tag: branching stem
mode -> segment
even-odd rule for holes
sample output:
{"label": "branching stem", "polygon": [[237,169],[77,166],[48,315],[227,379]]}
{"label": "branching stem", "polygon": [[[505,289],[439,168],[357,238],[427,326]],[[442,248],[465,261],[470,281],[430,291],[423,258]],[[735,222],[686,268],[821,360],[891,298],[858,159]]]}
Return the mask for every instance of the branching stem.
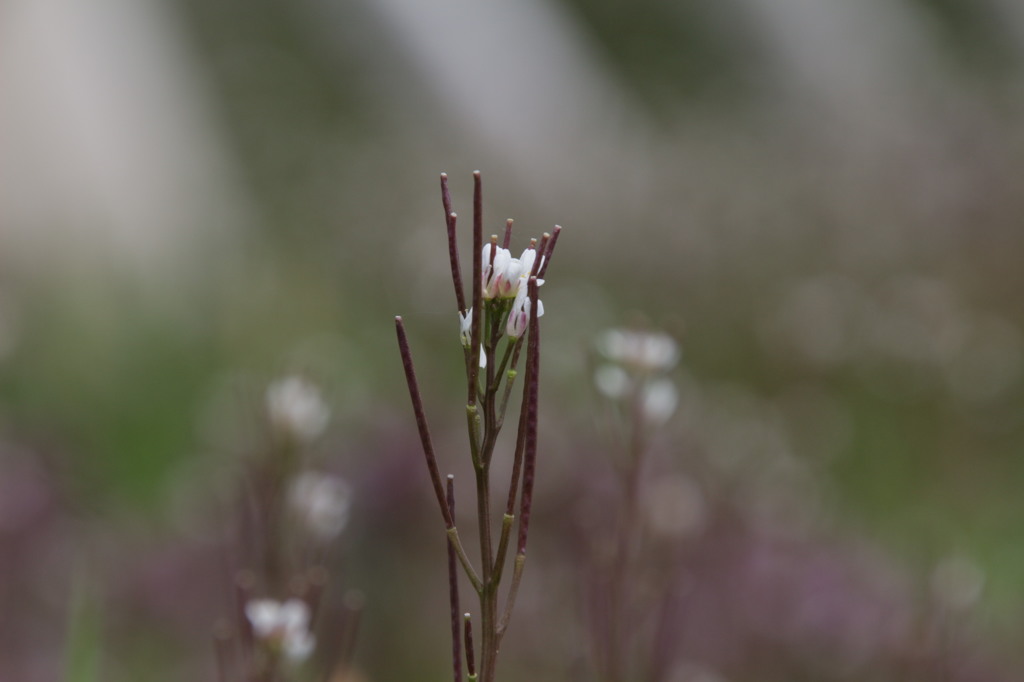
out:
{"label": "branching stem", "polygon": [[[456,239],[457,216],[453,210],[446,174],[441,174],[441,191],[447,231],[450,264],[460,320],[466,373],[466,421],[476,488],[477,530],[479,535],[481,566],[478,574],[462,545],[455,521],[453,478],[449,477],[446,491],[438,467],[401,317],[396,318],[396,329],[404,370],[425,460],[447,532],[454,681],[462,682],[462,654],[467,662],[467,682],[494,682],[500,642],[507,629],[522,578],[532,502],[537,446],[539,348],[538,289],[560,229],[538,241],[531,239],[530,248],[538,250],[533,268],[524,280],[515,281],[516,286],[526,286],[530,306],[528,334],[507,341],[499,359],[499,349],[513,302],[512,297],[484,299],[484,269],[482,187],[480,173],[476,170],[474,177],[472,231],[473,249],[470,305],[467,309]],[[526,348],[526,372],[509,490],[495,553],[491,520],[490,466],[506,414],[524,344]],[[469,614],[459,617],[457,563],[462,569],[480,599],[480,667],[475,666],[473,637]],[[517,517],[518,535],[510,587],[504,605],[499,609],[499,591]],[[499,271],[510,261],[497,262],[498,238],[494,235],[489,246],[488,278],[509,275]],[[507,221],[501,249],[510,247],[512,220]],[[481,372],[482,353],[487,360]]]}

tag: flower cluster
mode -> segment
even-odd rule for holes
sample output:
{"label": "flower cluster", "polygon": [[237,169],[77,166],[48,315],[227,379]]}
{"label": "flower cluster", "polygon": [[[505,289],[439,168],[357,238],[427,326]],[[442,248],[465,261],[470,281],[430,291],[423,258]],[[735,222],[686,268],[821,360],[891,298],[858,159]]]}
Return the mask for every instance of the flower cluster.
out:
{"label": "flower cluster", "polygon": [[246,616],[251,625],[254,637],[270,652],[283,655],[285,659],[292,663],[298,663],[309,657],[313,650],[315,643],[313,635],[309,632],[310,610],[305,602],[293,598],[282,603],[272,599],[255,599],[248,602],[245,607]]}
{"label": "flower cluster", "polygon": [[[524,250],[520,258],[514,258],[509,249],[497,245],[497,237],[493,236],[491,242],[483,246],[481,260],[483,265],[481,275],[481,286],[482,298],[496,315],[505,317],[505,334],[512,340],[521,338],[528,329],[532,303],[529,298],[528,285],[530,277],[537,277],[538,287],[545,283],[538,273],[543,271],[547,256],[541,256],[538,262],[536,240],[532,240],[531,246]],[[460,336],[464,347],[469,347],[471,340],[472,308],[460,315]],[[537,300],[537,317],[544,316],[543,302]],[[486,367],[486,353],[482,350],[480,367]],[[551,235],[546,235],[548,241]]]}
{"label": "flower cluster", "polygon": [[678,403],[678,394],[675,384],[667,375],[675,366],[679,357],[679,348],[675,340],[666,333],[623,329],[616,328],[603,332],[596,341],[596,347],[603,361],[596,369],[594,379],[598,390],[607,397],[616,401],[631,398],[645,421],[653,425],[663,424],[673,415]]}
{"label": "flower cluster", "polygon": [[482,292],[483,298],[489,300],[497,298],[514,298],[520,289],[525,287],[525,281],[534,271],[534,265],[536,261],[536,248],[527,248],[522,254],[520,258],[513,258],[510,251],[492,242],[483,247],[482,257],[483,267]]}

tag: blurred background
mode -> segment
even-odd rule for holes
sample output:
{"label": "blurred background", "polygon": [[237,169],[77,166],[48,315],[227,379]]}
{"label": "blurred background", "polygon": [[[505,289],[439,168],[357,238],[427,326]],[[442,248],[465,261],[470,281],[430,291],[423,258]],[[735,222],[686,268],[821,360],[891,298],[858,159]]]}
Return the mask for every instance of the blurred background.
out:
{"label": "blurred background", "polygon": [[540,496],[523,596],[503,652],[505,673],[538,680],[593,679],[582,574],[569,549],[604,528],[589,510],[604,493],[618,453],[601,434],[604,405],[592,382],[593,340],[602,329],[644,321],[679,340],[678,409],[651,437],[652,469],[681,478],[651,498],[669,502],[669,523],[676,602],[658,630],[666,682],[1018,679],[1024,598],[1024,307],[1024,191],[1024,6],[1014,0],[634,0],[525,0],[487,3],[464,0],[172,0],[11,0],[0,4],[0,611],[0,680],[58,680],[88,637],[103,680],[215,679],[209,631],[224,609],[218,547],[267,382],[299,370],[322,385],[333,412],[329,431],[309,456],[354,483],[354,506],[331,580],[364,593],[367,608],[355,660],[368,680],[447,679],[444,539],[421,461],[394,341],[393,315],[405,315],[443,467],[469,480],[459,395],[461,364],[437,176],[449,172],[456,209],[468,226],[473,169],[483,170],[487,233],[516,218],[515,251],[556,223],[565,227],[545,289]]}

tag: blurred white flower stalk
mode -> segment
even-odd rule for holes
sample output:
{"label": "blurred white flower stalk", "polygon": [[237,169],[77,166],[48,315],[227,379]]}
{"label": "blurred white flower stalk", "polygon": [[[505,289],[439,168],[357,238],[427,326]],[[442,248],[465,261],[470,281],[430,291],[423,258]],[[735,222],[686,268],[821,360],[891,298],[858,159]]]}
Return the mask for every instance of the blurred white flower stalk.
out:
{"label": "blurred white flower stalk", "polygon": [[621,449],[612,458],[619,480],[618,499],[614,501],[616,522],[611,528],[601,527],[589,538],[590,554],[583,579],[592,586],[586,591],[601,595],[597,603],[590,605],[588,622],[596,673],[601,682],[620,682],[643,678],[659,640],[657,624],[650,615],[658,613],[659,605],[651,601],[651,595],[665,595],[670,586],[656,568],[671,563],[674,552],[669,548],[699,531],[704,519],[704,500],[698,485],[683,475],[663,473],[657,481],[647,482],[645,474],[651,432],[667,423],[678,408],[679,394],[671,373],[680,358],[679,346],[671,336],[656,330],[615,328],[604,331],[595,340],[594,382],[599,393],[607,399],[612,418],[604,422]]}
{"label": "blurred white flower stalk", "polygon": [[[347,525],[352,497],[352,487],[340,477],[308,468],[311,447],[325,433],[331,414],[319,388],[307,378],[291,374],[270,383],[264,394],[266,446],[250,458],[238,505],[237,537],[232,549],[235,590],[235,613],[218,627],[215,640],[220,682],[290,682],[298,678],[299,665],[311,657],[316,643],[312,630],[328,580],[327,556],[331,546]],[[340,621],[343,646],[337,646],[317,657],[317,661],[347,668],[351,661],[351,647],[358,625],[360,599],[348,599],[342,612],[333,614]]]}
{"label": "blurred white flower stalk", "polygon": [[[456,235],[457,216],[453,211],[445,174],[441,176],[442,201],[445,213],[450,258],[467,382],[465,409],[471,459],[475,475],[480,562],[476,567],[465,552],[455,521],[454,477],[443,482],[434,452],[419,391],[409,345],[401,318],[396,318],[396,330],[405,373],[428,470],[447,533],[454,681],[463,681],[463,653],[469,681],[494,682],[499,648],[509,622],[524,568],[537,453],[537,424],[540,340],[538,321],[544,311],[538,293],[560,232],[559,226],[539,240],[533,239],[518,259],[511,255],[512,220],[507,221],[501,246],[496,234],[484,245],[481,183],[478,171],[474,176],[472,300],[467,301],[463,287]],[[495,542],[491,503],[490,467],[511,396],[524,346],[526,374],[505,509]],[[479,659],[472,635],[471,614],[463,614],[459,605],[459,564],[479,599]],[[510,559],[513,568],[503,607],[499,603],[499,587]],[[513,526],[518,516],[518,529],[513,558],[509,557]]]}

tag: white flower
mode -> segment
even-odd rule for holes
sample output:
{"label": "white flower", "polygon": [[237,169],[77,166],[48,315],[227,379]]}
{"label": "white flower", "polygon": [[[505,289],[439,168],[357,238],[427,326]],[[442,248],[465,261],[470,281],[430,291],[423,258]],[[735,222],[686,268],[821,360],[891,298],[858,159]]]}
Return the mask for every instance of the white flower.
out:
{"label": "white flower", "polygon": [[509,250],[501,247],[494,246],[495,252],[493,263],[491,261],[492,244],[488,243],[483,248],[483,258],[482,281],[483,297],[487,299],[515,297],[521,289],[525,288],[525,280],[531,273],[536,257],[536,250],[531,248],[525,249],[520,258],[513,258]]}
{"label": "white flower", "polygon": [[471,308],[464,313],[459,313],[460,333],[460,339],[464,348],[469,348],[472,341],[472,318],[473,312]]}
{"label": "white flower", "polygon": [[283,434],[290,438],[302,442],[312,441],[324,432],[329,420],[329,410],[316,386],[301,377],[291,376],[275,382],[268,387],[265,398],[267,410],[271,424]]}
{"label": "white flower", "polygon": [[[508,272],[513,260],[509,250],[489,243],[483,246],[482,259],[482,294],[484,299],[491,299],[502,296],[514,284],[515,279],[509,280]],[[492,247],[495,251],[492,261]]]}
{"label": "white flower", "polygon": [[668,334],[657,332],[646,332],[621,329],[610,329],[603,333],[597,343],[598,349],[609,359],[640,371],[668,371],[677,363],[679,355],[678,344]]}
{"label": "white flower", "polygon": [[[529,287],[525,285],[525,276],[520,278],[524,282],[518,289],[512,308],[509,313],[506,328],[507,335],[512,338],[518,338],[524,334],[529,324],[531,307],[531,301],[527,293]],[[544,312],[543,302],[538,299],[537,304],[537,318],[543,316]]]}
{"label": "white flower", "polygon": [[315,640],[309,629],[310,612],[308,606],[300,599],[290,599],[283,603],[270,599],[257,599],[248,601],[245,608],[245,613],[252,627],[254,636],[264,645],[282,653],[289,660],[296,663],[308,658],[314,648]]}
{"label": "white flower", "polygon": [[521,282],[520,287],[526,287],[526,281],[531,275],[536,257],[536,250],[532,248],[527,248],[518,260],[518,275]]}
{"label": "white flower", "polygon": [[321,541],[331,540],[341,532],[348,522],[352,493],[351,486],[340,477],[309,471],[297,476],[292,482],[289,492],[289,502],[296,515],[308,530]]}
{"label": "white flower", "polygon": [[[464,348],[469,348],[472,342],[472,307],[464,313],[459,313],[460,331],[460,339]],[[480,368],[486,368],[487,362],[486,354],[482,342],[481,345],[479,364]]]}

